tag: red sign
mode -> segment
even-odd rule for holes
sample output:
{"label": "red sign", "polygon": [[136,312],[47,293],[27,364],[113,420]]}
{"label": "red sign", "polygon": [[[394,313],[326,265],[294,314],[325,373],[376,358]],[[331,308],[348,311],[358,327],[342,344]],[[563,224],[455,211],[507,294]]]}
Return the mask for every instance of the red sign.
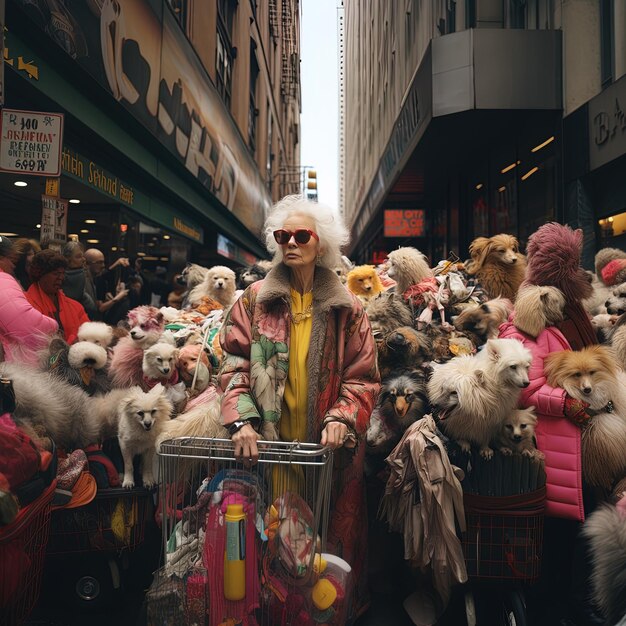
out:
{"label": "red sign", "polygon": [[425,236],[426,227],[425,224],[425,210],[404,210],[388,209],[384,211],[384,237],[399,237],[403,238],[410,237],[421,237]]}

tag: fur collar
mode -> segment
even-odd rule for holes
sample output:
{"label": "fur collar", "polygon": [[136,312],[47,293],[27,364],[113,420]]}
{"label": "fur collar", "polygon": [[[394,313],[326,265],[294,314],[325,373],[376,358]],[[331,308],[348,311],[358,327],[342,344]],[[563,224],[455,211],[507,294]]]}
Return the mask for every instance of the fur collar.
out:
{"label": "fur collar", "polygon": [[[353,304],[352,296],[344,286],[335,272],[323,267],[316,267],[312,291],[314,304],[314,308],[323,311],[327,311],[333,308],[352,308]],[[275,300],[290,301],[290,270],[286,265],[280,263],[268,272],[258,291],[257,300],[260,304],[266,304]]]}

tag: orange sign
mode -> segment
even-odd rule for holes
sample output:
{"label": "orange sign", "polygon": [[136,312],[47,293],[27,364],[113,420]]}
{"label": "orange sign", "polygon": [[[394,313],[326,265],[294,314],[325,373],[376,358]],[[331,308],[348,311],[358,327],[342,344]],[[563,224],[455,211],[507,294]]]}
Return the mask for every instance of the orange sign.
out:
{"label": "orange sign", "polygon": [[388,209],[384,211],[384,237],[398,237],[402,238],[411,237],[422,237],[426,235],[425,210],[420,210]]}

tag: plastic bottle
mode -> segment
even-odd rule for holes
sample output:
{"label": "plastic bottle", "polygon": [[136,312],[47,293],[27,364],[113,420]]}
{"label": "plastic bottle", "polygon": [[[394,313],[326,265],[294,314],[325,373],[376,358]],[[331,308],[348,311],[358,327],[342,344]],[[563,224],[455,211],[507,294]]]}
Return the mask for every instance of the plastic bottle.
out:
{"label": "plastic bottle", "polygon": [[226,537],[224,560],[224,595],[227,600],[236,601],[244,599],[246,593],[245,574],[245,565],[246,517],[241,504],[232,504],[227,506],[225,517]]}

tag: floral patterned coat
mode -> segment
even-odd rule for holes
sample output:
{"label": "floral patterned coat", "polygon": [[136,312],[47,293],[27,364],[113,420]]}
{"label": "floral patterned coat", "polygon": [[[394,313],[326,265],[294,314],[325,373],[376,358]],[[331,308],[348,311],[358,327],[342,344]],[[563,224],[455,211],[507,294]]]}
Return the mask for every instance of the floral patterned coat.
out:
{"label": "floral patterned coat", "polygon": [[[342,284],[334,272],[318,266],[315,273],[313,288],[313,323],[307,364],[308,378],[308,441],[319,442],[325,423],[337,420],[347,425],[350,450],[346,446],[335,452],[331,515],[328,537],[333,551],[353,566],[357,594],[355,598],[357,612],[365,608],[366,594],[367,521],[363,477],[364,446],[360,445],[364,438],[380,388],[375,345],[368,319],[360,303]],[[289,366],[290,304],[290,275],[287,266],[280,264],[269,272],[265,279],[249,286],[231,309],[223,325],[220,336],[223,354],[219,383],[224,393],[222,400],[222,416],[225,425],[254,417],[261,418],[260,433],[265,440],[277,439],[283,398]]]}

